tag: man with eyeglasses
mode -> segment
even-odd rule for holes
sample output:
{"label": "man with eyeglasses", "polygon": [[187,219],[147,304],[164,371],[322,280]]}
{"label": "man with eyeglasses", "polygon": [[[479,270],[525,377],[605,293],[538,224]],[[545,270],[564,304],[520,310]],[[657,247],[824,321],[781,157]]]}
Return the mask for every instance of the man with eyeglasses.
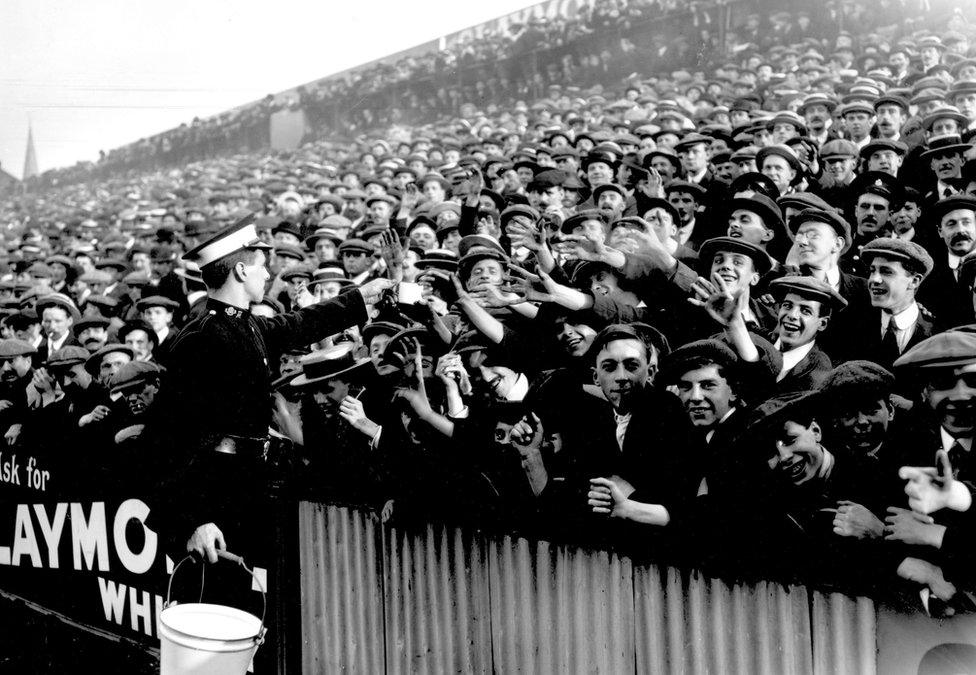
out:
{"label": "man with eyeglasses", "polygon": [[789,228],[794,235],[794,249],[790,256],[795,258],[802,274],[810,275],[829,285],[847,302],[847,307],[835,313],[827,327],[818,338],[819,345],[830,357],[832,362],[839,362],[846,359],[851,349],[851,335],[859,334],[865,319],[872,309],[866,279],[842,270],[839,265],[841,255],[848,249],[851,239],[851,229],[845,218],[834,210],[808,209],[795,215],[789,222]]}

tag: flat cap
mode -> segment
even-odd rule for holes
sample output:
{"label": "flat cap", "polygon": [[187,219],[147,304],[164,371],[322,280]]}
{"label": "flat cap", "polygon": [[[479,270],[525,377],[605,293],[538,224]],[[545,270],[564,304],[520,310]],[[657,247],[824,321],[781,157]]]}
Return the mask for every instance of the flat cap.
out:
{"label": "flat cap", "polygon": [[817,194],[809,192],[792,192],[777,199],[777,204],[783,209],[790,207],[799,210],[814,208],[824,210],[833,210],[833,208]]}
{"label": "flat cap", "polygon": [[932,206],[930,211],[936,223],[941,224],[942,218],[949,213],[956,210],[968,210],[976,212],[976,197],[965,193],[960,193],[941,199]]}
{"label": "flat cap", "polygon": [[785,234],[785,225],[780,207],[770,198],[760,193],[748,197],[743,196],[735,197],[730,201],[729,212],[731,213],[737,210],[743,210],[751,212],[759,216],[763,221],[766,227],[775,231],[779,234]]}
{"label": "flat cap", "polygon": [[879,399],[886,397],[894,391],[895,378],[892,373],[874,362],[865,360],[851,360],[834,367],[826,376],[819,387],[825,402],[833,401],[840,407],[847,407],[852,398],[875,397]]}
{"label": "flat cap", "polygon": [[140,299],[137,303],[137,310],[142,311],[152,307],[162,307],[172,312],[179,309],[179,303],[172,299],[161,295],[154,295]]}
{"label": "flat cap", "polygon": [[665,187],[666,194],[670,194],[673,192],[682,192],[694,195],[697,200],[701,201],[707,193],[706,189],[697,183],[681,180],[672,180]]}
{"label": "flat cap", "polygon": [[141,361],[132,361],[123,365],[112,377],[109,382],[109,388],[112,393],[117,393],[125,389],[134,385],[157,379],[165,370],[160,366],[153,362]]}
{"label": "flat cap", "polygon": [[761,169],[765,159],[770,156],[778,156],[784,159],[790,166],[795,171],[799,173],[803,171],[803,167],[795,151],[787,145],[772,145],[761,148],[757,153],[756,158],[756,165]]}
{"label": "flat cap", "polygon": [[21,340],[12,338],[0,340],[0,360],[5,359],[10,359],[19,356],[27,356],[36,353],[36,348],[28,342]]}
{"label": "flat cap", "polygon": [[502,211],[500,215],[500,223],[503,226],[515,216],[523,216],[534,222],[538,221],[539,217],[539,212],[534,208],[525,204],[513,204]]}
{"label": "flat cap", "polygon": [[910,269],[921,273],[924,279],[932,270],[934,265],[932,258],[924,248],[915,242],[901,239],[883,237],[871,241],[862,248],[861,255],[862,260],[868,261],[875,256],[879,256],[890,259],[900,260]]}
{"label": "flat cap", "polygon": [[825,143],[820,150],[820,156],[825,159],[832,157],[849,157],[853,158],[858,156],[858,148],[854,143],[846,139],[834,139]]}
{"label": "flat cap", "polygon": [[661,366],[661,377],[664,382],[669,383],[675,382],[695,364],[704,361],[723,367],[732,367],[738,362],[738,358],[730,346],[720,340],[712,339],[706,339],[687,343],[679,347],[662,359]]}
{"label": "flat cap", "polygon": [[82,347],[74,345],[67,345],[49,355],[45,365],[50,369],[67,368],[79,364],[85,363],[90,358],[90,352],[86,349]]}
{"label": "flat cap", "polygon": [[875,153],[881,151],[892,151],[900,156],[904,156],[908,151],[908,146],[904,143],[889,139],[879,138],[873,140],[865,145],[860,152],[861,159],[868,159]]}
{"label": "flat cap", "polygon": [[348,239],[342,242],[339,247],[338,252],[340,256],[346,252],[353,253],[361,253],[372,254],[376,248],[373,245],[361,239],[354,238],[352,239]]}
{"label": "flat cap", "polygon": [[724,236],[706,240],[699,249],[699,267],[704,272],[710,272],[715,254],[719,252],[730,252],[744,254],[751,258],[754,264],[755,271],[761,275],[766,274],[771,269],[772,261],[764,249],[743,239]]}
{"label": "flat cap", "polygon": [[657,328],[642,322],[634,322],[625,324],[612,324],[605,327],[597,333],[588,351],[588,357],[591,362],[608,343],[618,340],[636,339],[646,344],[652,345],[657,351],[660,357],[666,357],[670,352],[670,346],[666,337]]}
{"label": "flat cap", "polygon": [[567,234],[571,234],[575,228],[582,225],[585,221],[594,220],[604,223],[605,219],[604,215],[601,211],[594,209],[588,209],[577,213],[564,220],[561,226],[561,231]]}
{"label": "flat cap", "polygon": [[127,354],[130,359],[134,359],[134,351],[128,346],[121,343],[108,343],[95,352],[91,354],[86,362],[86,368],[91,374],[96,374],[101,366],[102,358],[108,354],[117,352]]}
{"label": "flat cap", "polygon": [[788,293],[795,293],[802,297],[830,305],[835,311],[847,306],[847,301],[830,285],[812,276],[794,275],[788,275],[773,280],[769,285],[770,291],[778,298],[782,298]]}
{"label": "flat cap", "polygon": [[957,367],[976,364],[976,332],[964,329],[953,329],[932,336],[920,342],[900,356],[893,364],[896,368],[922,368]]}

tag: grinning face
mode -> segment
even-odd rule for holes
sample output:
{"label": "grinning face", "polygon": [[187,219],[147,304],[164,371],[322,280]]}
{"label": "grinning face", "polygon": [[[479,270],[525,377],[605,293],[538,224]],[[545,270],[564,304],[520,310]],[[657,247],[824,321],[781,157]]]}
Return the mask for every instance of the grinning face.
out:
{"label": "grinning face", "polygon": [[920,276],[908,271],[900,260],[893,260],[876,255],[870,262],[870,270],[868,278],[868,283],[872,306],[893,312],[897,312],[909,306],[914,298],[920,282]]}
{"label": "grinning face", "polygon": [[807,344],[815,340],[818,333],[826,328],[829,318],[821,315],[822,307],[821,302],[809,299],[794,293],[787,293],[779,304],[777,318],[778,322],[776,332],[785,349],[793,349]]}
{"label": "grinning face", "polygon": [[711,268],[711,275],[721,277],[726,283],[733,295],[737,295],[743,291],[747,291],[749,287],[758,283],[759,275],[756,271],[753,260],[747,255],[741,253],[729,251],[717,251],[714,256]]}
{"label": "grinning face", "polygon": [[737,398],[719,365],[709,364],[683,373],[677,383],[677,393],[692,424],[697,427],[709,429],[716,425],[736,404]]}
{"label": "grinning face", "polygon": [[821,431],[819,425],[814,421],[808,424],[792,421],[788,421],[783,424],[777,439],[776,452],[768,461],[770,468],[787,480],[797,486],[804,484],[817,475],[824,461],[823,449],[821,445]]}
{"label": "grinning face", "polygon": [[923,391],[923,399],[931,410],[939,417],[942,426],[954,437],[970,437],[976,429],[976,364],[953,368],[949,367],[937,369],[929,379]]}
{"label": "grinning face", "polygon": [[856,158],[844,156],[833,156],[825,159],[828,174],[839,184],[845,184],[849,182],[853,176],[857,162]]}
{"label": "grinning face", "polygon": [[808,221],[803,223],[798,227],[795,238],[800,264],[819,269],[824,269],[833,257],[839,255],[843,247],[844,242],[831,227],[825,223],[814,221]]}

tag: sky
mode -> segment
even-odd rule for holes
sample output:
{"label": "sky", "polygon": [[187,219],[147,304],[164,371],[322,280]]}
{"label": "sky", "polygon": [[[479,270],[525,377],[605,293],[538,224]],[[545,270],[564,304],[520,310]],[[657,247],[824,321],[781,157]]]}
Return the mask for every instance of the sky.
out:
{"label": "sky", "polygon": [[0,25],[0,43],[4,51],[0,64],[0,168],[20,178],[30,124],[40,171],[97,158],[100,149],[108,150],[192,120],[196,116],[205,117],[436,38],[534,4],[531,0],[494,0],[490,3],[467,3],[456,0],[273,0],[151,0],[3,0],[4,15]]}

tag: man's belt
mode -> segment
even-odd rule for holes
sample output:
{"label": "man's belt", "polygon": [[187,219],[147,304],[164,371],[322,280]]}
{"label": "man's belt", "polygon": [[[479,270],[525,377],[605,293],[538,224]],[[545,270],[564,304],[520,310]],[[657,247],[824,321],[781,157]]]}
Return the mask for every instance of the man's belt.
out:
{"label": "man's belt", "polygon": [[213,446],[214,450],[223,454],[238,455],[242,455],[248,457],[266,459],[270,446],[270,439],[266,437],[260,438],[226,435],[218,438]]}

